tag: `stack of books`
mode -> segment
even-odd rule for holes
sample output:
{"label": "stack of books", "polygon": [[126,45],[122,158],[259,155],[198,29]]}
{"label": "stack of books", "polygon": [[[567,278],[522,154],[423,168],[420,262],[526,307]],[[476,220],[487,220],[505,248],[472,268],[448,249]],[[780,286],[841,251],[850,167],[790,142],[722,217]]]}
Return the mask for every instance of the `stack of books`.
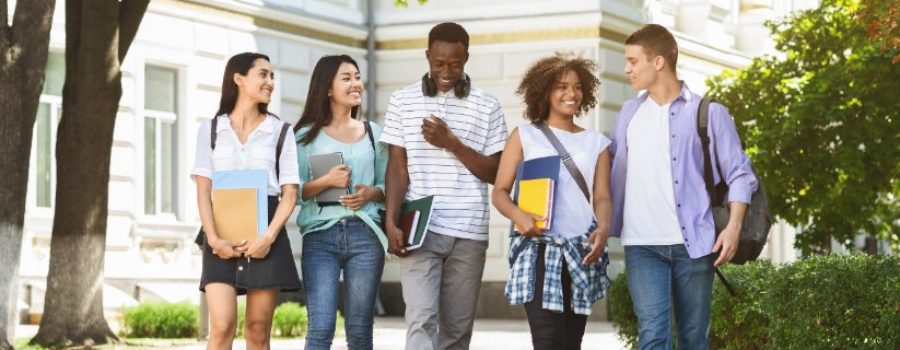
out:
{"label": "stack of books", "polygon": [[[552,226],[556,187],[558,179],[561,159],[558,155],[549,157],[537,158],[522,162],[517,169],[517,180],[515,186],[514,201],[521,210],[542,218],[536,222],[538,228],[544,231],[550,230]],[[510,234],[520,233],[518,227],[513,224]]]}

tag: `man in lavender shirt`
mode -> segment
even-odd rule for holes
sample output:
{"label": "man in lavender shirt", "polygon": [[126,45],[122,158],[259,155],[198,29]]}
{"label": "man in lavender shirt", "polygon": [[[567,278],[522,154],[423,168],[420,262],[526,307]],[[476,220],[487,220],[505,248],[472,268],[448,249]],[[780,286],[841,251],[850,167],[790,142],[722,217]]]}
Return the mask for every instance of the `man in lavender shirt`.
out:
{"label": "man in lavender shirt", "polygon": [[613,156],[611,183],[613,205],[612,236],[620,238],[624,248],[629,287],[638,323],[640,349],[672,349],[670,310],[674,306],[679,349],[700,350],[707,349],[712,285],[715,266],[727,263],[736,252],[744,214],[757,185],[748,157],[744,153],[733,121],[725,108],[717,103],[710,104],[708,130],[711,141],[710,155],[721,171],[714,173],[714,182],[724,181],[729,185],[730,221],[717,236],[703,174],[704,161],[697,129],[697,111],[702,97],[691,92],[686,84],[678,79],[675,70],[679,50],[672,34],[662,26],[649,23],[626,38],[626,74],[634,90],[647,90],[636,98],[625,102],[613,129],[611,152]]}

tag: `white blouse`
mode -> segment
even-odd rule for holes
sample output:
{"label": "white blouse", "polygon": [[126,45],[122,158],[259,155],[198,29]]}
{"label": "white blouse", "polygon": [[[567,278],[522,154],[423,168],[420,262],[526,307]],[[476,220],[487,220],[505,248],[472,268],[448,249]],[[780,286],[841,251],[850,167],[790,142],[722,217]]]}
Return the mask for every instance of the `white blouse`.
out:
{"label": "white blouse", "polygon": [[216,145],[214,152],[210,146],[210,136],[211,120],[202,124],[198,132],[196,154],[194,166],[191,172],[192,177],[197,176],[212,178],[213,171],[232,170],[263,169],[268,171],[268,195],[273,196],[280,194],[281,185],[292,184],[300,184],[298,165],[296,155],[297,151],[292,130],[289,130],[284,140],[280,161],[280,177],[276,177],[275,168],[276,145],[284,122],[272,115],[268,115],[264,121],[248,136],[247,143],[242,145],[235,131],[230,124],[230,120],[226,114],[218,116],[217,128]]}

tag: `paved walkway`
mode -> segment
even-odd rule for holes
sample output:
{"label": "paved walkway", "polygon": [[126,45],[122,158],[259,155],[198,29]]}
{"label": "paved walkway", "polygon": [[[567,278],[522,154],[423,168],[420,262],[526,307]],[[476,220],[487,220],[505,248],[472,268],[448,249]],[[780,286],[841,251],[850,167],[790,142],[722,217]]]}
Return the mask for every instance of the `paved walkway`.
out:
{"label": "paved walkway", "polygon": [[[475,329],[471,345],[471,350],[482,350],[531,349],[531,338],[526,320],[498,320],[478,319],[475,323]],[[377,317],[375,321],[374,338],[374,350],[403,350],[405,342],[406,325],[401,317]],[[624,348],[621,342],[616,338],[613,326],[607,322],[589,322],[586,328],[586,333],[583,340],[582,350],[619,350]],[[303,339],[273,339],[271,350],[303,349]],[[20,338],[33,336],[37,330],[37,326],[19,326],[16,336]],[[194,345],[174,348],[180,350],[198,350],[205,349],[205,341]],[[347,350],[345,339],[339,338],[334,341],[333,350]],[[241,340],[235,342],[234,350],[242,350],[247,349]]]}
{"label": "paved walkway", "polygon": [[[523,320],[494,320],[480,319],[475,321],[475,328],[470,350],[528,349],[532,347],[527,321]],[[396,317],[379,317],[375,319],[374,340],[374,350],[403,350],[405,342],[406,326],[402,318]],[[624,345],[616,338],[612,324],[605,322],[589,322],[581,349],[586,350],[617,350],[624,349]],[[302,339],[273,339],[272,350],[303,349]],[[335,339],[332,349],[337,350],[347,350],[346,339]],[[180,348],[184,350],[197,350],[204,349],[203,343],[195,346]],[[239,350],[245,349],[244,343],[236,343],[234,349]]]}

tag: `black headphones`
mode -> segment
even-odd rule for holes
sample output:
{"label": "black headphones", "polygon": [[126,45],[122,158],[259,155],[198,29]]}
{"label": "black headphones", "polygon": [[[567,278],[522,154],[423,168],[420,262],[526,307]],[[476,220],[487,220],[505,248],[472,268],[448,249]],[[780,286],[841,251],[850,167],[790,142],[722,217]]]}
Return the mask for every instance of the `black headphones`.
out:
{"label": "black headphones", "polygon": [[[463,78],[458,80],[454,88],[454,93],[457,98],[464,98],[468,96],[471,89],[471,82],[470,78],[467,74],[463,73]],[[429,72],[422,76],[422,91],[425,96],[431,97],[435,97],[438,92],[437,84]]]}

